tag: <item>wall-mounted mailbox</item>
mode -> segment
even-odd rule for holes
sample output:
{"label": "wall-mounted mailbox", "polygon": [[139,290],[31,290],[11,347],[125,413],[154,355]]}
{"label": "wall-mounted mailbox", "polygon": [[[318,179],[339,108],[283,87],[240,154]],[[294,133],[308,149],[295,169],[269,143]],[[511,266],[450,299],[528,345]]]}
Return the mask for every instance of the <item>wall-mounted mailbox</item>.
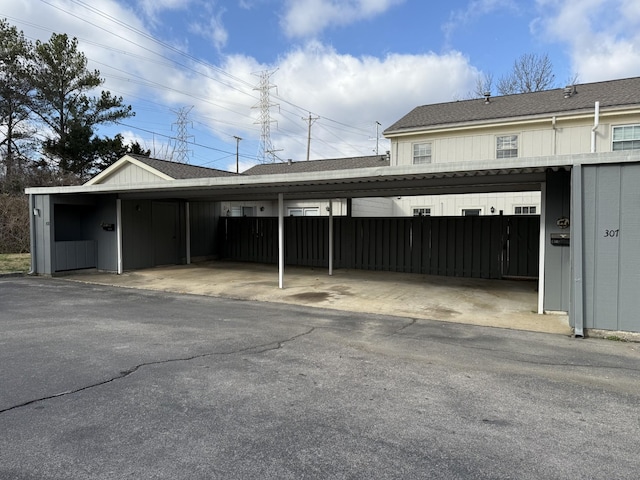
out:
{"label": "wall-mounted mailbox", "polygon": [[550,237],[551,243],[551,245],[556,246],[569,246],[570,244],[570,235],[566,233],[552,233]]}
{"label": "wall-mounted mailbox", "polygon": [[115,229],[115,225],[110,223],[102,223],[101,226],[103,230],[108,231],[114,231]]}

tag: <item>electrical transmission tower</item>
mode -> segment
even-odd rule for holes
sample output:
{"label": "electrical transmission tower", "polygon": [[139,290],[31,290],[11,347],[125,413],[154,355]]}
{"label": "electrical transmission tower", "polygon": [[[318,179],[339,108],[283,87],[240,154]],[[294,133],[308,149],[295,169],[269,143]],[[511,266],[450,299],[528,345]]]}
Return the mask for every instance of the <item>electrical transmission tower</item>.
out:
{"label": "electrical transmission tower", "polygon": [[189,135],[187,130],[188,124],[194,125],[188,119],[188,115],[193,106],[188,107],[183,107],[178,110],[173,110],[171,111],[177,115],[177,121],[171,125],[176,125],[176,145],[174,149],[175,156],[174,161],[181,163],[189,163],[189,139],[194,139],[193,135]]}
{"label": "electrical transmission tower", "polygon": [[251,108],[259,108],[259,120],[253,123],[261,124],[261,136],[258,151],[258,158],[261,163],[275,162],[275,150],[271,140],[270,129],[271,123],[276,122],[270,118],[270,108],[278,105],[270,102],[270,90],[276,87],[270,83],[269,79],[275,70],[272,71],[265,71],[255,74],[259,76],[260,80],[259,86],[253,89],[260,91],[260,98],[259,103]]}

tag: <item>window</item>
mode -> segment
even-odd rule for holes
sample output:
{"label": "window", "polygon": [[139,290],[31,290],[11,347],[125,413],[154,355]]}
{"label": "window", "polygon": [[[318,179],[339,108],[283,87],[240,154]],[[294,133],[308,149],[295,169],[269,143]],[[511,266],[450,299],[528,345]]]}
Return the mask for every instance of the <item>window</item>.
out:
{"label": "window", "polygon": [[256,214],[256,207],[233,206],[232,205],[230,216],[235,217],[244,217],[255,216]]}
{"label": "window", "polygon": [[629,125],[627,126],[621,126],[613,127],[613,151],[631,150],[640,149],[640,125]]}
{"label": "window", "polygon": [[413,210],[413,216],[430,216],[431,214],[431,208],[423,207],[414,207]]}
{"label": "window", "polygon": [[481,209],[462,209],[462,215],[465,216],[479,216],[481,213]]}
{"label": "window", "polygon": [[413,144],[413,164],[427,164],[431,163],[431,143],[424,143],[420,144]]}
{"label": "window", "polygon": [[319,216],[319,208],[317,207],[301,208],[303,207],[298,207],[294,208],[288,208],[288,216]]}
{"label": "window", "polygon": [[536,206],[518,206],[514,207],[514,214],[517,215],[535,215],[537,211],[537,210]]}
{"label": "window", "polygon": [[518,135],[508,135],[506,136],[500,136],[496,137],[496,158],[500,159],[507,158],[516,158],[518,155]]}

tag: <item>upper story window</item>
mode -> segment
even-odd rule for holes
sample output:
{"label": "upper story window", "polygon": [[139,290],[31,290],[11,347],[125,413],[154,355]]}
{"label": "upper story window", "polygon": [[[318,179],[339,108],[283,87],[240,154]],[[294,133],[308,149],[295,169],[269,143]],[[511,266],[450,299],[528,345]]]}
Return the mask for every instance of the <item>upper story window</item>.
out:
{"label": "upper story window", "polygon": [[629,125],[625,126],[613,126],[613,151],[630,150],[640,149],[640,125]]}
{"label": "upper story window", "polygon": [[413,164],[426,164],[431,163],[431,143],[422,143],[418,144],[413,144]]}
{"label": "upper story window", "polygon": [[514,158],[518,157],[518,135],[507,135],[505,136],[500,136],[496,137],[496,158],[500,159],[507,158]]}

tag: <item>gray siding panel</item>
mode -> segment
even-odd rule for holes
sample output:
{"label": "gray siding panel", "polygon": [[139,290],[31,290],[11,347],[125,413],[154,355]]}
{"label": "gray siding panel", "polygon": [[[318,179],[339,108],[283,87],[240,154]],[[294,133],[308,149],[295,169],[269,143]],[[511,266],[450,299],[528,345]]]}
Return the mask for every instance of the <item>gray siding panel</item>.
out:
{"label": "gray siding panel", "polygon": [[571,284],[570,246],[553,246],[550,242],[550,235],[556,233],[569,233],[569,229],[563,230],[557,226],[557,220],[562,217],[570,218],[570,173],[562,171],[547,173],[546,190],[546,210],[545,267],[544,309],[548,311],[569,311],[569,304]]}
{"label": "gray siding panel", "polygon": [[619,321],[619,329],[625,331],[640,331],[640,278],[640,165],[629,165],[622,167],[624,173],[621,178],[620,233],[619,244],[620,252],[619,273],[620,277],[619,286],[619,305],[618,309]]}
{"label": "gray siding panel", "polygon": [[215,253],[216,228],[218,219],[217,210],[218,212],[218,203],[214,202],[190,202],[190,215],[191,253],[192,257],[202,257],[213,256]]}
{"label": "gray siding panel", "polygon": [[640,331],[640,320],[637,313],[640,309],[640,192],[638,188],[640,181],[640,165],[624,165],[583,166],[584,249],[585,327],[607,330]]}
{"label": "gray siding panel", "polygon": [[56,271],[61,271],[81,269],[96,268],[96,242],[92,240],[85,241],[69,241],[55,242],[56,260]]}

